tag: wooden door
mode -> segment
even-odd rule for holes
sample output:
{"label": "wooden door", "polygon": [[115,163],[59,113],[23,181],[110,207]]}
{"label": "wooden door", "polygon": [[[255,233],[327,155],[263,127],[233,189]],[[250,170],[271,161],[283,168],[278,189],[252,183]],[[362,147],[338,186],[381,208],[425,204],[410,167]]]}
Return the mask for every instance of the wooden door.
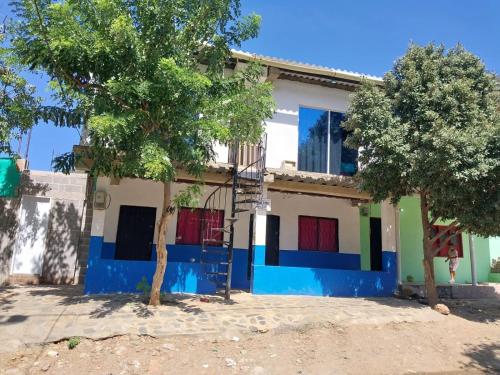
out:
{"label": "wooden door", "polygon": [[267,215],[266,234],[266,249],[265,264],[270,265],[279,266],[279,249],[280,227],[280,217],[276,215]]}
{"label": "wooden door", "polygon": [[119,216],[116,245],[115,259],[124,260],[151,260],[156,214],[156,208],[152,207],[130,206],[121,206]]}

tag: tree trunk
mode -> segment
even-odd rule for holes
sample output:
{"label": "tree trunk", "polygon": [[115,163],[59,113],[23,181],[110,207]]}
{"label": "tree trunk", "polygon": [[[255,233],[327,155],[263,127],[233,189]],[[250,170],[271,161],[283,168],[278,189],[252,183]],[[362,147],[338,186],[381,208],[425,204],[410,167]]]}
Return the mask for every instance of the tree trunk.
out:
{"label": "tree trunk", "polygon": [[164,191],[163,196],[162,214],[158,226],[158,233],[156,250],[157,256],[157,265],[152,284],[149,305],[156,306],[160,305],[160,291],[163,282],[167,264],[167,257],[168,253],[166,247],[166,234],[168,223],[172,215],[173,211],[170,204],[171,202],[170,194],[171,184],[170,182],[164,182],[163,187]]}
{"label": "tree trunk", "polygon": [[432,249],[431,232],[431,225],[429,221],[429,212],[427,198],[425,192],[420,194],[421,211],[423,231],[423,245],[424,257],[423,262],[426,294],[428,299],[429,306],[433,308],[439,303],[435,282],[433,258],[434,260],[434,253]]}

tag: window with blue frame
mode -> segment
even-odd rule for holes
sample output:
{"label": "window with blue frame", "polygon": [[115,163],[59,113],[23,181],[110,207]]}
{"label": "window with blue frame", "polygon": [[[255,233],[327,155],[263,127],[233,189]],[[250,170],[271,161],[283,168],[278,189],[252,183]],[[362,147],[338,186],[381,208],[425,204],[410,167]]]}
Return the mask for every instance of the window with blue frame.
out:
{"label": "window with blue frame", "polygon": [[298,170],[305,171],[327,173],[338,175],[347,175],[351,176],[355,174],[357,170],[357,150],[351,149],[345,146],[345,142],[347,135],[347,131],[341,127],[341,123],[345,120],[345,114],[331,111],[303,107],[299,107],[299,139],[298,162]]}

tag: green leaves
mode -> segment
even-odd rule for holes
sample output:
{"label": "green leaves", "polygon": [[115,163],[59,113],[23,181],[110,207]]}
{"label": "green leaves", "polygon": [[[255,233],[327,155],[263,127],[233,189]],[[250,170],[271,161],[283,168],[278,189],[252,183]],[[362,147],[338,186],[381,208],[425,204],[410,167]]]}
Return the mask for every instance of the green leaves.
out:
{"label": "green leaves", "polygon": [[359,173],[362,188],[370,192],[378,200],[389,198],[396,202],[404,195],[422,191],[428,195],[432,215],[446,219],[457,219],[465,229],[483,235],[500,234],[500,167],[498,135],[500,131],[499,97],[495,91],[495,80],[478,58],[459,46],[447,51],[441,46],[431,45],[423,47],[411,45],[405,56],[396,62],[393,70],[385,75],[383,89],[365,84],[354,96],[345,126],[354,132],[348,141],[352,147],[361,147],[360,160],[363,166]]}
{"label": "green leaves", "polygon": [[[18,0],[13,2],[18,16],[13,43],[17,57],[23,63],[46,72],[64,87],[66,92],[54,91],[61,98],[69,96],[72,107],[78,109],[82,119],[86,120],[90,139],[88,155],[93,161],[92,174],[121,177],[130,176],[166,182],[175,180],[175,166],[180,167],[200,181],[207,165],[214,157],[213,147],[216,142],[225,143],[235,139],[245,142],[254,142],[262,135],[264,119],[272,116],[273,104],[270,84],[261,82],[262,67],[256,65],[240,66],[232,75],[223,69],[229,64],[230,49],[257,35],[261,19],[258,15],[241,16],[240,0],[198,0],[190,1],[110,0],[76,1],[35,0],[38,7],[33,6],[33,0]],[[186,203],[197,191],[187,190],[188,196],[179,196],[178,201]],[[66,158],[57,159],[57,165],[64,166]]]}

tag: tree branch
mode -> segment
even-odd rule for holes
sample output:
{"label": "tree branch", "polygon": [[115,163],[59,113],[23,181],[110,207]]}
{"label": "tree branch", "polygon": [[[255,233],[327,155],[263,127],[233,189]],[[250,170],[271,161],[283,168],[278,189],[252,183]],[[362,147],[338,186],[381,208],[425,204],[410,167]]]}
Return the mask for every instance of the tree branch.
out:
{"label": "tree branch", "polygon": [[429,225],[431,225],[431,226],[435,224],[440,217],[435,217],[430,221]]}
{"label": "tree branch", "polygon": [[457,231],[449,235],[445,242],[438,247],[434,252],[434,256],[436,256],[441,250],[447,246],[452,238],[456,236],[462,232],[462,229],[458,229]]}
{"label": "tree branch", "polygon": [[[112,94],[107,90],[104,86],[93,83],[87,82],[83,82],[62,69],[57,62],[53,54],[48,40],[47,35],[46,27],[43,21],[40,10],[38,4],[36,0],[32,0],[33,4],[35,8],[41,29],[43,31],[44,41],[46,45],[49,54],[55,69],[64,76],[66,80],[72,82],[76,87],[81,88],[92,88],[97,90],[108,95],[125,109],[131,109],[129,105],[123,99]],[[65,97],[66,95],[64,89],[58,77],[58,82],[62,92]]]}
{"label": "tree branch", "polygon": [[430,240],[430,244],[432,245],[444,234],[449,230],[457,227],[458,221],[455,220],[450,224],[440,231],[433,237]]}

